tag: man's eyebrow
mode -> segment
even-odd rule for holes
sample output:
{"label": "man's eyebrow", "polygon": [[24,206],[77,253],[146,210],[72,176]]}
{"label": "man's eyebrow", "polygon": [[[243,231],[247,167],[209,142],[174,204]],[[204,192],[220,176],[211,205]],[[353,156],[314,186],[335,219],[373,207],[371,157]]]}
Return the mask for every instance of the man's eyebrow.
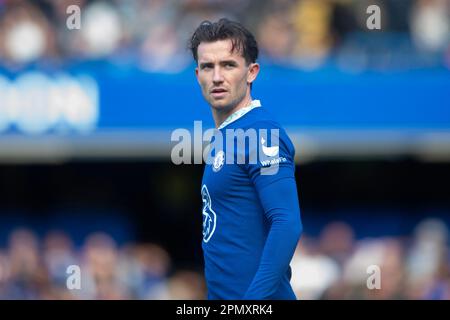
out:
{"label": "man's eyebrow", "polygon": [[208,61],[206,62],[200,62],[199,65],[200,67],[211,66],[215,64],[212,62],[208,62]]}
{"label": "man's eyebrow", "polygon": [[221,63],[219,64],[224,65],[228,64],[237,65],[238,63],[238,62],[234,60],[223,60],[219,62]]}
{"label": "man's eyebrow", "polygon": [[[238,65],[238,63],[237,61],[232,59],[227,59],[229,60],[222,60],[218,63],[221,65],[225,65],[229,64],[234,65]],[[201,67],[209,66],[213,66],[214,64],[214,62],[206,61],[202,62],[200,62],[199,65]]]}

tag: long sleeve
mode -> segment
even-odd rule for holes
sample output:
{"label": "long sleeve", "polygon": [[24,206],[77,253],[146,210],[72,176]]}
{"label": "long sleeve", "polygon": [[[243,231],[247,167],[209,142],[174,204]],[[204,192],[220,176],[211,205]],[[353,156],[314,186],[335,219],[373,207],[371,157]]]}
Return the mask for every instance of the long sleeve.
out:
{"label": "long sleeve", "polygon": [[276,165],[272,167],[274,174],[261,174],[262,163],[247,166],[248,172],[260,199],[269,227],[268,235],[266,240],[258,269],[244,297],[249,300],[272,299],[279,288],[282,277],[286,274],[302,231],[302,226],[297,189],[294,173],[295,167],[293,160],[295,151],[287,135],[282,131],[279,138],[279,153],[271,159],[280,159],[284,161],[275,161]]}
{"label": "long sleeve", "polygon": [[258,270],[253,280],[243,299],[270,299],[277,291],[281,278],[286,272],[288,268],[302,231],[296,184],[294,178],[282,178],[258,190],[265,213],[270,225],[270,230],[264,248]]}

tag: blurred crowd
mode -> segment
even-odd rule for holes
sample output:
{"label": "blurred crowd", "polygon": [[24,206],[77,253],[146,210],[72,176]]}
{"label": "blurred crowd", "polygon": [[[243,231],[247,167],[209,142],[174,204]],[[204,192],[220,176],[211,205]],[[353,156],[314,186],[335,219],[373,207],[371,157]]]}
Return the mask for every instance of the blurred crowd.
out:
{"label": "blurred crowd", "polygon": [[[0,299],[150,299],[154,300],[189,299],[206,299],[206,289],[202,272],[177,268],[169,253],[161,246],[151,243],[137,243],[118,246],[111,235],[101,232],[91,233],[79,248],[75,247],[70,237],[62,231],[50,231],[41,240],[31,229],[17,228],[12,231],[6,248],[0,248]],[[427,219],[418,224],[411,237],[381,237],[356,239],[352,227],[343,221],[328,223],[317,237],[303,235],[291,264],[293,275],[291,283],[299,299],[450,299],[450,251],[448,243],[448,228],[443,221],[436,219]]]}
{"label": "blurred crowd", "polygon": [[356,241],[353,228],[345,222],[334,222],[327,225],[322,231],[318,239],[303,237],[300,242],[292,263],[293,275],[292,283],[299,299],[405,299],[450,300],[450,252],[447,226],[442,220],[429,218],[419,223],[411,236],[400,236],[365,238]]}
{"label": "blurred crowd", "polygon": [[[214,20],[225,17],[241,21],[256,35],[261,49],[261,58],[269,62],[309,69],[320,67],[332,62],[345,69],[362,70],[369,68],[382,69],[410,69],[415,67],[450,66],[450,2],[445,0],[220,0],[34,0],[0,0],[0,65],[13,70],[34,64],[53,67],[72,62],[103,59],[122,65],[135,65],[149,72],[180,72],[193,63],[186,45],[193,30],[205,19]],[[366,12],[368,6],[374,4],[380,7],[382,31],[368,30],[366,22],[370,14]],[[68,19],[73,23],[74,10],[67,8],[74,5],[80,8],[80,29],[68,29]]]}
{"label": "blurred crowd", "polygon": [[25,228],[17,228],[10,233],[7,249],[0,248],[0,299],[50,299],[54,300],[81,299],[91,300],[144,299],[161,300],[184,299],[205,299],[205,287],[202,275],[198,272],[190,270],[173,270],[171,258],[166,250],[160,246],[152,243],[126,244],[119,247],[113,237],[103,232],[91,233],[85,240],[83,245],[77,249],[69,235],[62,231],[51,231],[41,239],[32,230]]}

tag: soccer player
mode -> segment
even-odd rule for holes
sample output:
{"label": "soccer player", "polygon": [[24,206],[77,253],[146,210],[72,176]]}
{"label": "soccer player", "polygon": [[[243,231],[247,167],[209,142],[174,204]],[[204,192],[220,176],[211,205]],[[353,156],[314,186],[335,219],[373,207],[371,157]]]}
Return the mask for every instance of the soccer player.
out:
{"label": "soccer player", "polygon": [[[258,74],[260,67],[257,62],[258,48],[254,36],[240,24],[226,19],[214,23],[207,21],[201,23],[192,36],[190,44],[193,56],[197,64],[195,72],[204,97],[210,106],[216,127],[222,135],[214,138],[221,139],[222,150],[214,150],[211,161],[206,163],[201,190],[203,205],[203,248],[208,299],[281,299],[286,300],[297,299],[290,284],[291,270],[289,265],[301,234],[302,228],[296,183],[294,176],[294,147],[285,131],[271,117],[259,100],[251,99],[251,87]],[[249,133],[245,144],[229,145],[224,137],[239,130]],[[256,139],[251,139],[251,130],[256,133]]]}

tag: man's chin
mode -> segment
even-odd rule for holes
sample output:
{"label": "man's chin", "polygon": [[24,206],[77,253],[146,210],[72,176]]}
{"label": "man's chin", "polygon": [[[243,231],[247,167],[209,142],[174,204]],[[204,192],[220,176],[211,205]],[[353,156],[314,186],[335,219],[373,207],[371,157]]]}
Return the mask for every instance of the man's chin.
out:
{"label": "man's chin", "polygon": [[229,109],[230,106],[227,100],[225,99],[215,99],[210,102],[211,107],[215,109],[215,110],[222,111]]}

